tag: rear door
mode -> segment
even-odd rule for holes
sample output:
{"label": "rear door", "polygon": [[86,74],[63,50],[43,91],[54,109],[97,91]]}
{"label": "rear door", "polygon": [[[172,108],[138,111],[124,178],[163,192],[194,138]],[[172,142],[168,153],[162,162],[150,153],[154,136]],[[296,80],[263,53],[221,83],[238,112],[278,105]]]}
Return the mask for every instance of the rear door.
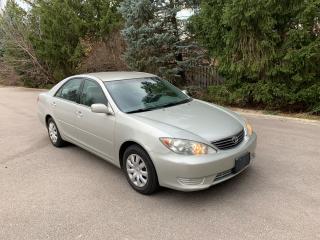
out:
{"label": "rear door", "polygon": [[80,131],[79,132],[78,141],[82,144],[111,161],[114,161],[114,138],[113,140],[114,134],[115,118],[113,115],[109,115],[102,113],[93,113],[91,110],[91,105],[98,103],[108,105],[108,101],[103,91],[101,86],[94,80],[89,79],[85,79],[80,97],[80,103],[77,108],[77,119],[76,124]]}
{"label": "rear door", "polygon": [[51,105],[53,109],[53,116],[58,126],[60,133],[63,137],[73,139],[71,140],[76,140],[78,133],[78,131],[75,125],[76,117],[77,106],[79,102],[80,92],[83,80],[84,79],[78,78],[74,78],[69,80],[60,88],[52,99]]}

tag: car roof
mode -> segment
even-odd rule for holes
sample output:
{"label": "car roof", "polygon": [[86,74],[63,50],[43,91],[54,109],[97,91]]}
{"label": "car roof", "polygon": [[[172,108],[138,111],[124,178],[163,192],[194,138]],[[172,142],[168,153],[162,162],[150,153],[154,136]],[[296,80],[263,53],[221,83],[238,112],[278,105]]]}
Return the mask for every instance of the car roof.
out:
{"label": "car roof", "polygon": [[141,72],[122,71],[116,71],[112,72],[101,72],[91,73],[79,75],[80,76],[94,77],[104,81],[122,80],[129,79],[137,78],[152,77],[156,77],[155,75],[147,73]]}

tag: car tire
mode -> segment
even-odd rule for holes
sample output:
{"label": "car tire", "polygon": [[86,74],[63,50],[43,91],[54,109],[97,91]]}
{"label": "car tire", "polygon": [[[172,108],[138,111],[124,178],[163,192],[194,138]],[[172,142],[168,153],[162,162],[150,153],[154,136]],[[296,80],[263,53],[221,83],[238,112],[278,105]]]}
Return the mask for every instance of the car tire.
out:
{"label": "car tire", "polygon": [[52,144],[56,147],[62,147],[66,145],[66,142],[62,139],[59,131],[57,126],[55,122],[52,118],[49,118],[47,122],[47,127],[49,138]]}
{"label": "car tire", "polygon": [[151,159],[148,154],[144,149],[137,145],[130,145],[125,151],[123,155],[123,170],[126,176],[127,180],[134,190],[142,194],[149,195],[157,191],[159,187],[157,174],[154,166]]}

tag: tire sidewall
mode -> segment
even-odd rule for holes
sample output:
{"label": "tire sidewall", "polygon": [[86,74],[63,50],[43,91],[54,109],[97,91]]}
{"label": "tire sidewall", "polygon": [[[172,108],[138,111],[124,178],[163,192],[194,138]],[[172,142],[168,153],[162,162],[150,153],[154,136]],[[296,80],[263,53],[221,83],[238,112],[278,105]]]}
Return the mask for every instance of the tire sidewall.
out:
{"label": "tire sidewall", "polygon": [[[54,118],[50,118],[48,121],[47,126],[48,133],[50,141],[55,147],[61,147],[65,144],[64,143],[63,139],[62,139],[57,125],[53,119]],[[54,124],[57,131],[57,141],[55,142],[54,143],[50,137],[49,128],[50,123],[53,123]]]}
{"label": "tire sidewall", "polygon": [[[158,180],[155,168],[153,164],[151,159],[146,151],[139,146],[137,145],[132,145],[127,148],[124,153],[122,161],[123,161],[123,170],[126,176],[127,180],[134,190],[138,191],[140,193],[148,195],[156,191],[158,187]],[[148,179],[146,185],[142,187],[137,187],[139,186],[134,185],[130,179],[126,168],[126,164],[127,158],[132,154],[136,154],[140,156],[142,158],[145,163],[148,174]]]}

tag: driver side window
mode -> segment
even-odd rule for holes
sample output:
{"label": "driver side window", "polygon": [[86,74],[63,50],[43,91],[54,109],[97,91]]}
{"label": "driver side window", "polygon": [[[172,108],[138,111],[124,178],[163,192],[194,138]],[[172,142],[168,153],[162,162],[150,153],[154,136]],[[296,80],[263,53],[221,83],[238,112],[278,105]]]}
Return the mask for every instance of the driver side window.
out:
{"label": "driver side window", "polygon": [[83,88],[80,99],[80,103],[89,107],[93,104],[95,104],[99,103],[107,105],[109,103],[108,102],[104,93],[99,85],[95,82],[91,80],[85,80],[83,87]]}

